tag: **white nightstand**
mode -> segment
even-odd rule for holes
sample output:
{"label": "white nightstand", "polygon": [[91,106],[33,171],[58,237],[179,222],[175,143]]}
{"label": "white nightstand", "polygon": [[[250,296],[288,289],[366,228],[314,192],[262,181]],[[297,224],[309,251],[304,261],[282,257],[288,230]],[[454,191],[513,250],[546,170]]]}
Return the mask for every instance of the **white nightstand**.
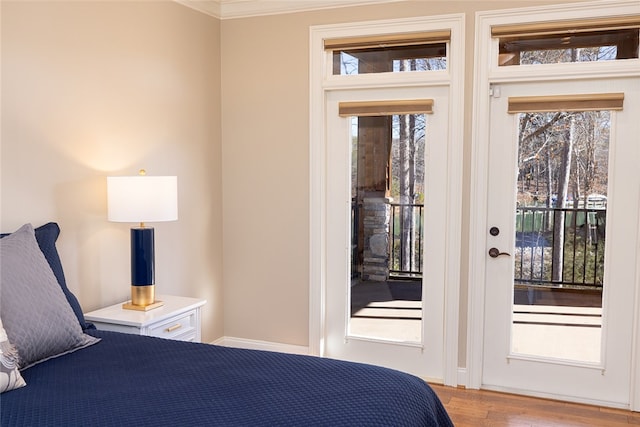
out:
{"label": "white nightstand", "polygon": [[94,324],[97,329],[164,338],[186,341],[201,342],[201,308],[207,301],[203,299],[164,295],[158,295],[156,299],[163,301],[164,305],[147,312],[123,309],[120,303],[84,314],[86,320]]}

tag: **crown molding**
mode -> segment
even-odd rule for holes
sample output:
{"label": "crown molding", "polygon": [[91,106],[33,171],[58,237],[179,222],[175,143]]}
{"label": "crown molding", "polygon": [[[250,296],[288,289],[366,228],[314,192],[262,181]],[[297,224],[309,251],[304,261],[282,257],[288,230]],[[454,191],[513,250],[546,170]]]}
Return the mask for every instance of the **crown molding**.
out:
{"label": "crown molding", "polygon": [[217,18],[222,20],[221,11],[221,5],[219,0],[173,0],[173,1],[182,5],[203,13]]}
{"label": "crown molding", "polygon": [[185,6],[219,19],[230,19],[269,15],[282,14],[325,9],[395,2],[403,0],[267,0],[173,0],[176,2]]}

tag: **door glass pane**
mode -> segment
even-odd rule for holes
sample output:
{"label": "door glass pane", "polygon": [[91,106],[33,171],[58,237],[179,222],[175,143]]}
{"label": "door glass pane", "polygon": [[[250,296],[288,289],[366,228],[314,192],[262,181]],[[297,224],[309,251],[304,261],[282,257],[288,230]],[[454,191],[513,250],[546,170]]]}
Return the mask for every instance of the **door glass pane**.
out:
{"label": "door glass pane", "polygon": [[425,163],[424,158],[426,115],[422,114],[370,117],[351,117],[351,138],[352,150],[351,173],[352,218],[351,225],[351,289],[350,293],[351,311],[348,334],[352,336],[401,342],[421,343],[422,339],[422,291],[424,188]]}
{"label": "door glass pane", "polygon": [[604,256],[605,252],[610,121],[610,111],[524,113],[519,115],[519,142],[514,261],[513,313],[511,353],[539,357],[560,359],[589,363],[599,363],[601,359],[602,315],[602,294],[604,286]]}

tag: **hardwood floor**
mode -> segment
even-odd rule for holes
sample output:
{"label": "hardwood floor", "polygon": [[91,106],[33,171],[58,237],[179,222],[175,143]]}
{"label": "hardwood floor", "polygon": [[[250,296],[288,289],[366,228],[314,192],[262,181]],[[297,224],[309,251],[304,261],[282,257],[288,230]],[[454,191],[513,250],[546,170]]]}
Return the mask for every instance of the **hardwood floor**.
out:
{"label": "hardwood floor", "polygon": [[431,386],[442,401],[456,427],[476,427],[481,426],[504,427],[612,427],[617,427],[633,425],[640,425],[640,413],[623,410],[549,400],[481,390],[468,390],[461,388],[455,388],[432,384]]}

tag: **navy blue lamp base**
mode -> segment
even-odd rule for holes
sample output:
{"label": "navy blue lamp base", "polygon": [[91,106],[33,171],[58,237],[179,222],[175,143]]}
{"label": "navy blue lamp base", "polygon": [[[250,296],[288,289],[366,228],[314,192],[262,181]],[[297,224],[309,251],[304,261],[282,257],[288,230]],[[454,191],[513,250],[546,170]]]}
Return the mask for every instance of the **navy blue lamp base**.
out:
{"label": "navy blue lamp base", "polygon": [[131,284],[134,286],[144,286],[155,284],[154,266],[155,262],[154,249],[154,227],[146,228],[134,228],[130,229],[131,235]]}
{"label": "navy blue lamp base", "polygon": [[124,308],[144,311],[161,306],[161,302],[155,300],[155,271],[154,266],[155,262],[154,249],[154,231],[153,227],[131,228],[131,302],[123,305]]}

